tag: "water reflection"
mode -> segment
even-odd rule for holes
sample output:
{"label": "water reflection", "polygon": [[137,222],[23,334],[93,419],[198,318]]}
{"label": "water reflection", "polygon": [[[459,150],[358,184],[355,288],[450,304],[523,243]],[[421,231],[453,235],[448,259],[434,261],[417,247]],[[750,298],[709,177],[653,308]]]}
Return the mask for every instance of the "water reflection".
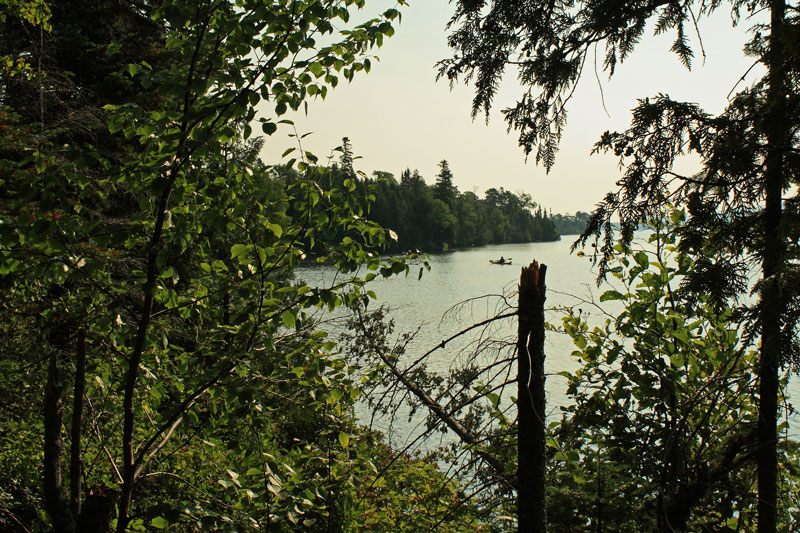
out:
{"label": "water reflection", "polygon": [[[594,274],[591,270],[588,259],[569,254],[570,240],[555,242],[500,245],[475,248],[430,256],[431,269],[418,279],[415,269],[409,275],[374,281],[371,288],[379,298],[369,305],[387,305],[391,310],[390,316],[395,321],[395,333],[416,332],[407,349],[405,359],[409,362],[467,326],[495,315],[516,304],[516,290],[521,267],[535,260],[548,265],[548,307],[576,306],[588,313],[596,312],[586,303],[592,299]],[[558,407],[566,402],[566,379],[555,373],[577,369],[577,362],[570,355],[573,349],[570,339],[563,334],[548,332],[546,342],[548,376],[547,389],[550,416],[559,416]],[[491,335],[501,345],[505,339],[513,345],[516,332],[516,321],[510,318],[493,324],[490,330],[477,330],[473,335],[448,343],[446,347],[433,353],[428,362],[429,370],[445,373],[468,356],[477,343]],[[296,276],[308,283],[329,286],[342,279],[335,270],[315,265],[308,265],[298,269]],[[394,426],[401,432],[410,432],[419,421],[415,420],[410,424],[399,421],[402,427]],[[512,258],[513,265],[496,265],[489,261],[501,257]],[[549,321],[560,324],[560,313],[551,309],[546,316]],[[491,347],[487,348],[482,356],[490,357]]]}
{"label": "water reflection", "polygon": [[[572,307],[593,323],[614,315],[620,310],[618,302],[603,302],[603,310],[594,305],[600,292],[595,285],[596,272],[592,270],[589,259],[568,253],[572,240],[567,237],[558,242],[497,245],[430,255],[431,270],[418,279],[416,269],[406,276],[376,280],[370,287],[379,297],[371,306],[386,305],[395,324],[395,333],[416,332],[407,347],[405,358],[407,364],[465,327],[501,313],[503,309],[516,304],[516,291],[521,267],[535,260],[548,266],[547,283],[547,321],[560,326],[563,307]],[[549,330],[546,336],[547,405],[549,418],[560,418],[560,406],[567,404],[566,380],[559,372],[573,372],[580,364],[571,354],[575,348],[568,336]],[[516,321],[510,318],[493,324],[490,331],[476,330],[475,334],[449,343],[442,349],[435,351],[428,360],[428,370],[445,373],[472,355],[477,344],[491,335],[499,343],[482,352],[478,357],[493,357],[492,350],[506,341],[513,346],[516,330]],[[307,264],[297,270],[297,277],[312,285],[329,286],[343,279],[334,269]],[[410,423],[402,415],[394,426],[395,433],[403,436],[399,443],[416,436],[425,414],[416,416]],[[793,396],[800,394],[800,383],[795,379],[789,388]],[[514,261],[511,265],[491,264],[501,256]],[[377,429],[388,430],[388,420],[376,420]],[[358,414],[365,421],[369,421],[370,413],[362,407]],[[792,428],[800,428],[800,419],[792,419]],[[342,326],[341,322],[331,327],[333,335]],[[341,320],[345,313],[339,310],[336,316]],[[799,431],[794,429],[789,434],[797,437]]]}

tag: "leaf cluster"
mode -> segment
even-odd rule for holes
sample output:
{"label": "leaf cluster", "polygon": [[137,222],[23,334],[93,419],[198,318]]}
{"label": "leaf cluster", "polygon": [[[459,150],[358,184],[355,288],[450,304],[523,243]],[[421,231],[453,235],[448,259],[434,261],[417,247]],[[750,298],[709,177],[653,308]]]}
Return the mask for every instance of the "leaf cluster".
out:
{"label": "leaf cluster", "polygon": [[[365,468],[350,410],[359,388],[350,369],[315,325],[314,310],[370,297],[360,278],[335,287],[313,287],[291,280],[290,271],[318,240],[330,243],[321,259],[351,273],[360,265],[390,275],[407,269],[400,260],[382,262],[377,254],[387,233],[363,217],[366,208],[350,189],[322,188],[315,178],[327,169],[305,164],[296,183],[281,181],[257,158],[262,141],[254,138],[251,123],[261,121],[264,133],[274,133],[281,115],[369,67],[368,52],[391,33],[397,10],[348,28],[349,13],[364,1],[311,1],[276,2],[63,3],[53,7],[52,30],[43,41],[13,18],[4,19],[3,52],[37,54],[43,68],[36,79],[14,76],[0,78],[0,269],[2,333],[0,340],[4,435],[13,435],[14,446],[3,446],[2,464],[8,467],[9,493],[2,492],[3,518],[32,529],[82,530],[233,530],[256,527],[279,530],[341,526],[356,467]],[[46,397],[44,413],[31,399]]]}
{"label": "leaf cluster", "polygon": [[[558,448],[577,451],[575,458],[553,465],[556,482],[551,497],[557,501],[556,510],[583,493],[586,499],[577,516],[558,512],[558,519],[577,527],[580,522],[617,528],[635,524],[642,530],[660,530],[665,527],[681,530],[741,530],[752,525],[754,463],[758,414],[752,382],[758,358],[757,348],[747,335],[739,313],[709,296],[677,290],[677,285],[703,266],[678,246],[680,229],[685,223],[682,212],[673,212],[673,220],[652,222],[649,240],[638,252],[618,243],[609,269],[611,289],[604,291],[599,301],[617,306],[619,313],[599,324],[575,312],[564,317],[564,329],[576,346],[573,355],[581,360],[581,369],[568,374],[568,393],[575,402],[563,408],[562,420],[553,430]],[[790,464],[797,444],[789,440],[781,443],[781,464]],[[791,468],[785,472],[788,503],[796,489],[796,474]],[[780,512],[785,525],[793,520],[791,504]]]}

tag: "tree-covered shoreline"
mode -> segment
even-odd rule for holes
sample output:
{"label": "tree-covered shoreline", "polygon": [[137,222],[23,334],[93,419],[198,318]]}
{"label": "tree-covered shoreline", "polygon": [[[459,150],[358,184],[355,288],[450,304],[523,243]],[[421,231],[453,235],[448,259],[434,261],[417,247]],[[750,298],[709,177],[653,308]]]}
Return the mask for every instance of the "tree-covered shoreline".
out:
{"label": "tree-covered shoreline", "polygon": [[429,186],[417,170],[406,169],[401,173],[399,182],[390,174],[382,172],[365,181],[366,188],[374,198],[370,212],[371,218],[382,226],[396,232],[398,239],[391,247],[397,250],[412,250],[439,251],[491,244],[556,241],[560,235],[550,216],[526,194],[517,195],[501,187],[487,189],[482,198],[470,191],[461,193],[453,184],[447,161],[441,161],[441,171],[434,186]]}
{"label": "tree-covered shoreline", "polygon": [[[443,159],[439,164],[439,172],[433,185],[429,185],[419,171],[407,168],[401,172],[399,180],[390,172],[374,171],[371,177],[355,170],[353,166],[354,156],[349,140],[346,136],[341,146],[335,149],[340,153],[339,159],[319,182],[322,187],[344,187],[346,182],[352,186],[352,192],[370,203],[368,214],[369,218],[391,232],[392,238],[388,243],[386,251],[393,253],[411,251],[436,252],[493,244],[555,241],[561,238],[557,221],[572,221],[572,217],[560,215],[555,217],[526,193],[516,194],[501,187],[487,189],[482,197],[471,191],[461,192],[455,184],[455,179],[447,161]],[[289,165],[274,166],[273,175],[288,184],[300,179],[300,174]],[[566,229],[573,229],[569,224],[563,224]]]}

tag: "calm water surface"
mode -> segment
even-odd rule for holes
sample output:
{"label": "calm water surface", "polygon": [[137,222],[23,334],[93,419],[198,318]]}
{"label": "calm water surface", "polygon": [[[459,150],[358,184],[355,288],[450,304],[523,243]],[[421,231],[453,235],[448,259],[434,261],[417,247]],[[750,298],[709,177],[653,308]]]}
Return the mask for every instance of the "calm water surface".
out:
{"label": "calm water surface", "polygon": [[[560,326],[563,306],[578,309],[592,322],[603,320],[604,314],[591,303],[602,292],[595,285],[596,274],[587,258],[568,253],[574,236],[565,236],[560,242],[495,245],[430,255],[430,269],[418,280],[418,269],[412,269],[408,277],[401,276],[374,282],[371,287],[378,297],[378,302],[369,305],[385,305],[391,309],[390,315],[395,322],[395,333],[418,331],[406,350],[406,361],[412,361],[453,334],[472,324],[499,313],[507,306],[516,304],[516,291],[521,268],[534,260],[547,265],[547,321]],[[567,335],[548,331],[546,337],[547,400],[549,416],[559,418],[559,406],[566,404],[566,379],[556,373],[575,370],[579,365],[577,359],[571,356],[574,347]],[[466,339],[459,342],[449,343],[445,349],[436,351],[429,359],[428,369],[444,372],[467,357],[473,345]],[[310,284],[330,285],[338,277],[335,269],[310,265],[298,269],[297,276]],[[516,321],[507,318],[491,331],[492,336],[513,342],[516,332]],[[494,265],[488,261],[501,257],[512,258],[512,265]],[[800,397],[800,380],[794,378],[790,391],[795,398]],[[414,433],[412,425],[402,423],[394,428],[400,432]],[[800,419],[794,417],[791,433],[797,438],[800,428]],[[604,302],[604,310],[615,314],[618,310]]]}

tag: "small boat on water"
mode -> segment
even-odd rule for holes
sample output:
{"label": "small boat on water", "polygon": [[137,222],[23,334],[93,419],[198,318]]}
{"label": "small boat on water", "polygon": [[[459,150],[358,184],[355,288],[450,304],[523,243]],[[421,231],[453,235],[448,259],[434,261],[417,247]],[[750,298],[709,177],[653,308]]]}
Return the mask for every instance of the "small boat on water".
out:
{"label": "small boat on water", "polygon": [[511,265],[512,263],[512,258],[504,258],[502,257],[498,260],[489,260],[491,264],[502,265]]}

